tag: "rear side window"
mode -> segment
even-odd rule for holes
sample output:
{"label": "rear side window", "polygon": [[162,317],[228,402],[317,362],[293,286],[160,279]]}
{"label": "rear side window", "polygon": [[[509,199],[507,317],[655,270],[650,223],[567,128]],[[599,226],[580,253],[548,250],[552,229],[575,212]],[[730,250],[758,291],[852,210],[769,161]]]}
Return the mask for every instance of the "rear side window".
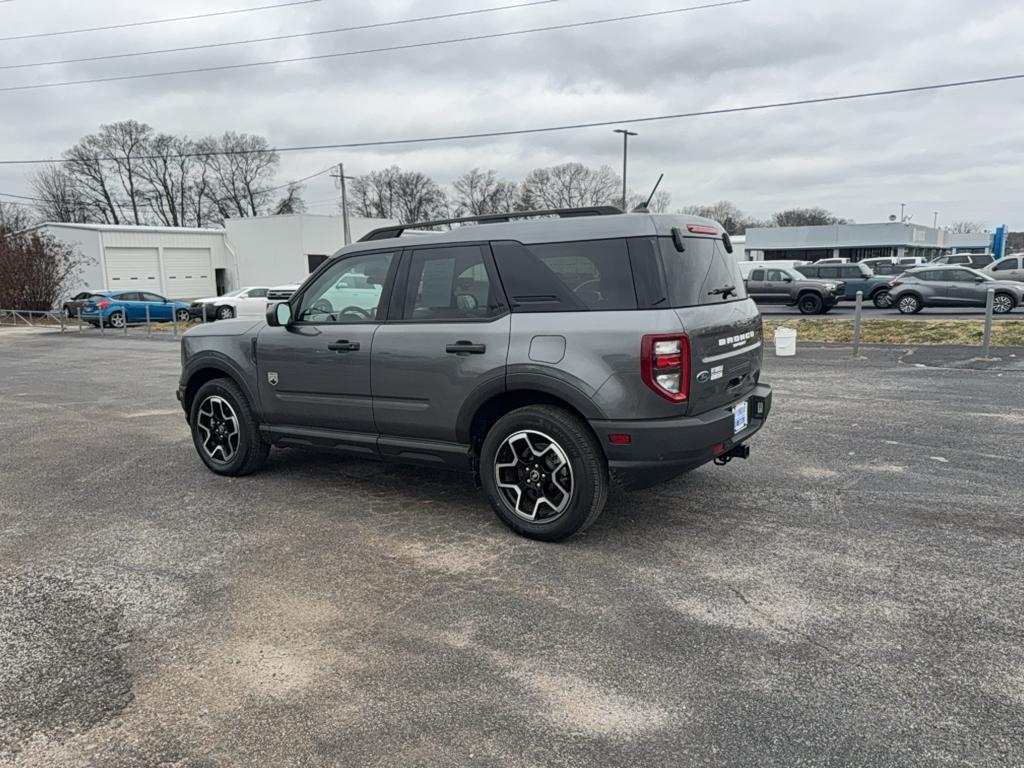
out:
{"label": "rear side window", "polygon": [[796,270],[806,277],[809,278],[818,278],[818,267],[808,266],[796,266]]}
{"label": "rear side window", "polygon": [[524,245],[513,241],[492,243],[495,260],[503,285],[514,310],[519,312],[570,311],[607,311],[637,309],[637,299],[626,241],[619,239]]}
{"label": "rear side window", "polygon": [[[686,237],[685,242],[685,252],[678,252],[671,238],[659,238],[670,303],[674,307],[680,307],[722,303],[728,301],[746,299],[747,295],[742,277],[737,263],[733,256],[727,253],[721,240],[717,238]],[[759,269],[752,274],[751,279],[757,281]]]}
{"label": "rear side window", "polygon": [[765,280],[765,270],[756,270],[751,273],[750,279],[756,282],[760,282]]}
{"label": "rear side window", "polygon": [[[502,305],[496,300],[484,262],[482,249],[476,245],[456,247],[419,250],[413,252],[409,273],[404,318],[414,320],[483,320],[498,316],[502,311]],[[364,278],[353,274],[350,279],[352,290],[365,289]]]}
{"label": "rear side window", "polygon": [[822,267],[819,274],[821,278],[828,279],[836,279],[840,277],[841,271],[841,267]]}

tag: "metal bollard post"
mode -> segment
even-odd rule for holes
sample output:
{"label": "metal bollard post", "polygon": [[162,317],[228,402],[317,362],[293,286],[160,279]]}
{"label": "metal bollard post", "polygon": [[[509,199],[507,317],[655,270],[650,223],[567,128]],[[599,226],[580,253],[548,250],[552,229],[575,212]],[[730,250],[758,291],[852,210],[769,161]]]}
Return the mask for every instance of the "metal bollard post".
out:
{"label": "metal bollard post", "polygon": [[172,311],[173,338],[178,336],[178,330],[177,313]]}
{"label": "metal bollard post", "polygon": [[863,304],[863,291],[857,291],[856,296],[855,321],[854,327],[853,350],[854,357],[858,358],[861,340],[861,328]]}
{"label": "metal bollard post", "polygon": [[988,358],[990,350],[993,318],[994,310],[994,289],[988,289],[986,300],[986,313],[983,340],[983,358]]}
{"label": "metal bollard post", "polygon": [[99,328],[101,335],[105,335],[105,329],[104,331],[105,325],[104,320],[103,313],[102,309],[98,309]]}
{"label": "metal bollard post", "polygon": [[77,309],[77,313],[78,333],[82,333],[83,328],[82,326],[81,309],[81,305]]}
{"label": "metal bollard post", "polygon": [[146,308],[146,322],[147,338],[151,338],[151,314],[150,307],[147,303]]}
{"label": "metal bollard post", "polygon": [[127,306],[122,309],[124,320],[124,331],[123,335],[127,337],[128,333]]}
{"label": "metal bollard post", "polygon": [[66,322],[65,311],[62,309],[60,312],[59,317],[60,323],[61,333],[64,334],[66,329]]}

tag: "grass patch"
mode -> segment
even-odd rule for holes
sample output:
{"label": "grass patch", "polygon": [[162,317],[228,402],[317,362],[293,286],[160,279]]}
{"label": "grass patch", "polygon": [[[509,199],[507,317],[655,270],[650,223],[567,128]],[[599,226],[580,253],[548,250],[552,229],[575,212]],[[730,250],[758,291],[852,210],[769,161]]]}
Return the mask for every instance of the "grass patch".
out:
{"label": "grass patch", "polygon": [[[882,343],[920,345],[939,344],[981,345],[983,337],[984,320],[863,320],[861,342],[866,343]],[[852,343],[854,324],[853,320],[805,318],[795,318],[784,320],[764,320],[765,339],[773,342],[775,329],[788,328],[798,331],[798,340],[808,341]],[[998,320],[993,322],[992,344],[1002,346],[1024,346],[1024,322]]]}

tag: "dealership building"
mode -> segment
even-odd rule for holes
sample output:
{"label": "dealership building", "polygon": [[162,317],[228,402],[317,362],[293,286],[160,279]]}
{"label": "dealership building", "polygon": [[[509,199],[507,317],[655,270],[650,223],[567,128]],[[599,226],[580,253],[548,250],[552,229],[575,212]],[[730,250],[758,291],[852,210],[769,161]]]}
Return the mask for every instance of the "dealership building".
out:
{"label": "dealership building", "polygon": [[789,260],[816,261],[826,258],[844,258],[855,261],[871,258],[894,257],[922,257],[929,260],[950,251],[949,234],[945,230],[902,223],[881,223],[877,224],[843,224],[819,226],[769,228],[751,228],[746,231],[746,259],[754,261]]}
{"label": "dealership building", "polygon": [[[343,218],[339,216],[296,214],[290,215],[229,219],[223,228],[197,229],[124,225],[49,223],[42,226],[51,236],[72,246],[84,257],[84,264],[72,292],[80,290],[135,290],[151,292],[173,299],[192,299],[223,294],[243,287],[279,285],[301,283],[307,275],[344,244]],[[395,223],[381,219],[350,218],[351,237],[355,241],[375,228]]]}

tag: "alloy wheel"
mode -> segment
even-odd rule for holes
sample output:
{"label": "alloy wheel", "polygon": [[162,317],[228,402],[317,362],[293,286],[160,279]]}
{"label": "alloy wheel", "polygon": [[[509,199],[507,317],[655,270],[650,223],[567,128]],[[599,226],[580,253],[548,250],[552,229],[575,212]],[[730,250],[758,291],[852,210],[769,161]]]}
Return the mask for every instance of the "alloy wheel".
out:
{"label": "alloy wheel", "polygon": [[203,450],[212,461],[228,464],[234,457],[239,449],[240,433],[238,417],[228,401],[219,396],[212,395],[203,402],[198,410],[196,424],[200,434]]}
{"label": "alloy wheel", "polygon": [[222,320],[231,319],[234,317],[234,313],[233,308],[226,306],[220,308],[217,312],[217,317]]}
{"label": "alloy wheel", "polygon": [[124,314],[120,312],[115,312],[109,318],[109,325],[114,328],[123,328],[126,324],[126,319]]}
{"label": "alloy wheel", "polygon": [[919,309],[919,301],[914,296],[904,296],[899,300],[898,307],[900,311],[907,314],[911,314],[917,312]]}
{"label": "alloy wheel", "polygon": [[494,467],[496,485],[509,508],[519,517],[530,522],[549,523],[561,517],[569,506],[573,491],[573,472],[567,453],[553,438],[536,430],[520,430],[505,439],[495,456]]}
{"label": "alloy wheel", "polygon": [[1005,314],[1011,312],[1014,306],[1013,301],[1010,296],[1003,294],[999,294],[994,297],[993,306],[994,312],[998,314]]}
{"label": "alloy wheel", "polygon": [[176,315],[178,322],[187,322],[189,319],[189,311],[184,309],[180,309],[176,311]]}

